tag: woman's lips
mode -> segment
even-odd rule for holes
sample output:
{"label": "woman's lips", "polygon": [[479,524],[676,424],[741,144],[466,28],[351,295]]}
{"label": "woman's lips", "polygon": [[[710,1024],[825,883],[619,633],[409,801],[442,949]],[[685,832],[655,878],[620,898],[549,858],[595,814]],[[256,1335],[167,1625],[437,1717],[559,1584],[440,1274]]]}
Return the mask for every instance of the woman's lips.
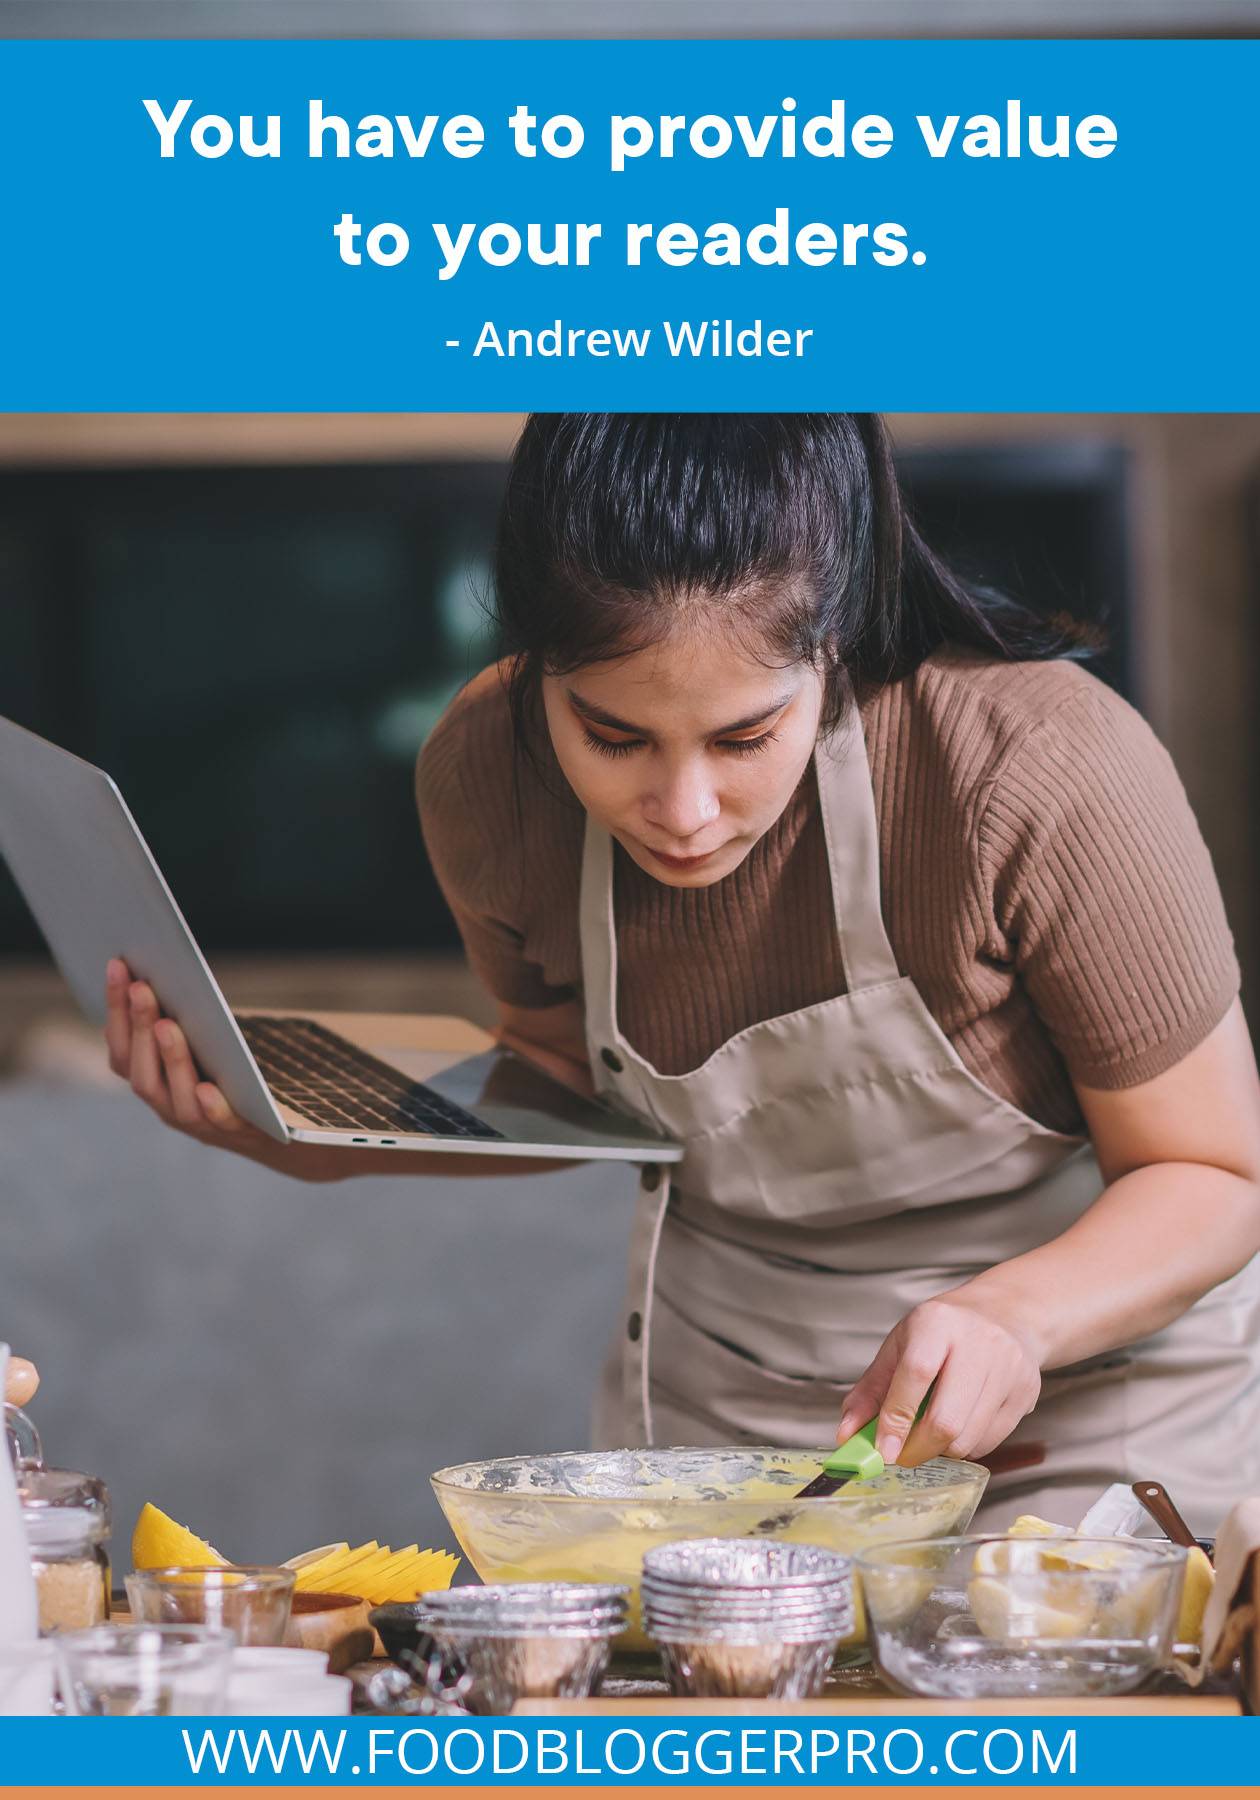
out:
{"label": "woman's lips", "polygon": [[670,855],[654,849],[649,846],[645,846],[653,858],[667,867],[678,872],[693,870],[710,861],[717,852],[713,850],[699,855],[684,857]]}

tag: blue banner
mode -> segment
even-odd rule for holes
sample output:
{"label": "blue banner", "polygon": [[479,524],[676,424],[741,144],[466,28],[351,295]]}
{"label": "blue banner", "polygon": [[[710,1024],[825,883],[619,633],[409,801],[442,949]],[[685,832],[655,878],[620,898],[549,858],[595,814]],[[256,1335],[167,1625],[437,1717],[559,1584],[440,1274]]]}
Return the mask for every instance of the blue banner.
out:
{"label": "blue banner", "polygon": [[0,404],[7,409],[879,408],[896,410],[1259,409],[1256,99],[1260,42],[420,41],[395,42],[9,42],[0,47],[0,152],[6,191]]}
{"label": "blue banner", "polygon": [[376,1719],[0,1720],[0,1784],[84,1786],[148,1785],[487,1786],[727,1787],[776,1785],[874,1787],[1122,1786],[1148,1788],[1255,1786],[1260,1765],[1260,1720],[1226,1718],[970,1717],[917,1716],[866,1718],[842,1712],[825,1717],[788,1714],[758,1721],[730,1714],[677,1721],[656,1717],[439,1721]]}

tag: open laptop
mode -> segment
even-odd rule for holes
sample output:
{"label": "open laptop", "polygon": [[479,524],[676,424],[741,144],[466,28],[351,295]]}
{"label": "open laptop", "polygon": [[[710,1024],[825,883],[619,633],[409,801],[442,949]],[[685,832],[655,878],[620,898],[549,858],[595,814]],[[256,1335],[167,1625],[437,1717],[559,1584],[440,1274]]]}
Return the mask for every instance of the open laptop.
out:
{"label": "open laptop", "polygon": [[683,1152],[643,1123],[567,1089],[466,1021],[445,1017],[230,1009],[117,787],[105,772],[0,717],[0,848],[81,1008],[90,1018],[103,1023],[106,962],[115,955],[153,986],[162,1010],[181,1024],[202,1074],[217,1083],[236,1112],[275,1139],[414,1151],[583,1160],[675,1161]]}

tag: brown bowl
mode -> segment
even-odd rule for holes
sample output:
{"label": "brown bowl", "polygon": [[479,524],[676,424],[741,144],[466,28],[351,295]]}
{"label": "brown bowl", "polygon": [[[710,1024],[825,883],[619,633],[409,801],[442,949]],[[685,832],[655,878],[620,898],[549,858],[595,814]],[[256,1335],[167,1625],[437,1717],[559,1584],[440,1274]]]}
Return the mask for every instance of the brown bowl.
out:
{"label": "brown bowl", "polygon": [[293,1597],[291,1617],[284,1641],[287,1647],[320,1650],[329,1653],[329,1673],[340,1673],[353,1664],[373,1656],[377,1641],[369,1616],[369,1603],[359,1595],[296,1592]]}

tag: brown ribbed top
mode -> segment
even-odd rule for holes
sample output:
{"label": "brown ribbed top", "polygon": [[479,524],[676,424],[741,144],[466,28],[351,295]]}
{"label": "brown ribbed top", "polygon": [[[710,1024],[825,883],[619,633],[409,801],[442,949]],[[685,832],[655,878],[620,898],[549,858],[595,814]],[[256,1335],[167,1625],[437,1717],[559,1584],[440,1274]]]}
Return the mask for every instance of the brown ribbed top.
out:
{"label": "brown ribbed top", "polygon": [[[1065,1132],[1082,1129],[1071,1077],[1096,1088],[1135,1086],[1174,1065],[1218,1023],[1239,989],[1238,966],[1210,860],[1171,760],[1140,715],[1094,677],[1070,662],[1008,664],[949,649],[860,703],[880,832],[883,918],[898,961],[974,1076],[1042,1124]],[[701,890],[662,885],[615,849],[619,1024],[628,1041],[662,1073],[685,1073],[741,1029],[844,992],[812,764],[785,811],[733,874]],[[516,754],[499,672],[488,669],[455,698],[424,747],[416,784],[426,844],[474,967],[497,998],[543,1008],[581,994],[578,906],[584,815],[546,744],[538,768]]]}

